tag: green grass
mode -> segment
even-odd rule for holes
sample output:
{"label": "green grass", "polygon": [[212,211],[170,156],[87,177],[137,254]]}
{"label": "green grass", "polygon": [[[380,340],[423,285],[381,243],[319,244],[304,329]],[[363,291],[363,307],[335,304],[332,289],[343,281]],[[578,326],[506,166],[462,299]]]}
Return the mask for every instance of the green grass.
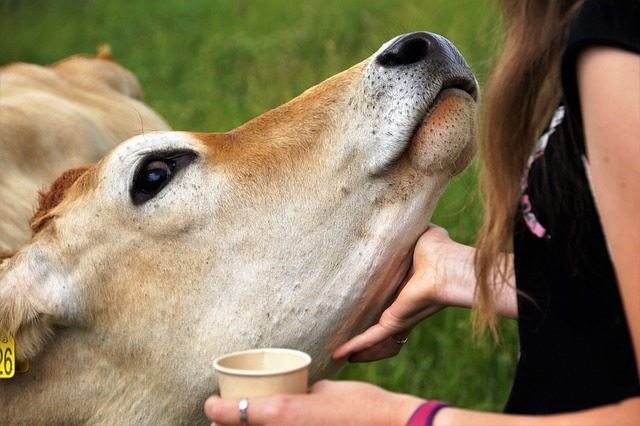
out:
{"label": "green grass", "polygon": [[[18,61],[48,64],[75,53],[94,53],[98,44],[111,44],[114,57],[137,75],[145,91],[147,103],[163,115],[174,128],[197,131],[227,131],[290,99],[316,83],[368,57],[384,42],[398,34],[416,30],[427,30],[443,34],[459,47],[483,85],[490,68],[500,27],[495,2],[478,0],[419,0],[399,1],[377,0],[188,0],[145,1],[135,0],[0,0],[0,64]],[[366,380],[396,391],[443,399],[459,406],[500,411],[508,394],[517,352],[515,324],[504,324],[503,344],[497,346],[488,338],[475,342],[471,336],[469,311],[449,308],[420,325],[398,357],[375,363],[348,366],[339,377]],[[450,184],[432,220],[449,230],[453,238],[470,244],[474,241],[479,225],[479,205],[475,170],[471,168]]]}

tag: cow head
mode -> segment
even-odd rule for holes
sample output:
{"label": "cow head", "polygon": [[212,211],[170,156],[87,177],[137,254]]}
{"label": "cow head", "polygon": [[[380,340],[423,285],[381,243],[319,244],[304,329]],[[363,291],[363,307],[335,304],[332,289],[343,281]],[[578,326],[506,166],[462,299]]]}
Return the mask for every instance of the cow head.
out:
{"label": "cow head", "polygon": [[[370,58],[312,88],[295,99],[227,133],[164,132],[135,137],[117,147],[98,164],[67,175],[44,203],[32,224],[35,234],[30,242],[4,263],[0,278],[0,327],[15,335],[18,359],[31,358],[32,372],[44,389],[65,389],[45,396],[82,419],[126,422],[137,420],[183,422],[201,421],[201,402],[216,389],[210,361],[222,353],[256,347],[273,346],[297,348],[313,355],[312,380],[332,375],[341,367],[329,358],[334,347],[374,321],[409,269],[414,242],[426,228],[437,201],[449,179],[464,168],[473,156],[477,84],[465,61],[451,43],[439,36],[422,32],[396,37]],[[16,390],[36,386],[33,380],[17,378]],[[70,408],[67,401],[77,400],[79,407]]]}

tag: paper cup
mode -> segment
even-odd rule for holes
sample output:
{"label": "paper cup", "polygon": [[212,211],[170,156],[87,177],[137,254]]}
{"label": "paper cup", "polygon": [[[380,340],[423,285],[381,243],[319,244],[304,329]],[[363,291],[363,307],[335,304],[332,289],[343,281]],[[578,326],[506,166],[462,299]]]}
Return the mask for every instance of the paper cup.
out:
{"label": "paper cup", "polygon": [[308,385],[308,370],[311,360],[309,355],[300,351],[290,349],[266,348],[231,353],[219,357],[214,360],[213,365],[217,375],[220,394],[222,398],[244,398],[275,395],[276,394],[301,394],[306,393]]}

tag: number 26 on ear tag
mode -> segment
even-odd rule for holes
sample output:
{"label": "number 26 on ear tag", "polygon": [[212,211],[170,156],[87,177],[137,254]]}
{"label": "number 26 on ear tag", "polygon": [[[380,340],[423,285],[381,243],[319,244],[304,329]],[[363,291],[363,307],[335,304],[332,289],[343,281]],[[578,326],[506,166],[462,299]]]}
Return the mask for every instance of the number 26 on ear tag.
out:
{"label": "number 26 on ear tag", "polygon": [[15,346],[13,337],[2,330],[0,330],[0,379],[13,377],[15,373]]}

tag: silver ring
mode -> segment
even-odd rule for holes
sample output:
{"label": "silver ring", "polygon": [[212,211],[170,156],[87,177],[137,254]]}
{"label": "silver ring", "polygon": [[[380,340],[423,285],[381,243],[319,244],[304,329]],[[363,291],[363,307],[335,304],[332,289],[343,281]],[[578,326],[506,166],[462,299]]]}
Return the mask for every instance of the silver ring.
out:
{"label": "silver ring", "polygon": [[243,398],[239,403],[238,407],[239,411],[239,415],[240,423],[246,426],[248,417],[247,414],[248,405],[248,400],[247,398]]}
{"label": "silver ring", "polygon": [[404,339],[400,340],[397,339],[392,336],[389,336],[390,339],[396,344],[400,346],[404,345],[408,341],[408,337]]}

